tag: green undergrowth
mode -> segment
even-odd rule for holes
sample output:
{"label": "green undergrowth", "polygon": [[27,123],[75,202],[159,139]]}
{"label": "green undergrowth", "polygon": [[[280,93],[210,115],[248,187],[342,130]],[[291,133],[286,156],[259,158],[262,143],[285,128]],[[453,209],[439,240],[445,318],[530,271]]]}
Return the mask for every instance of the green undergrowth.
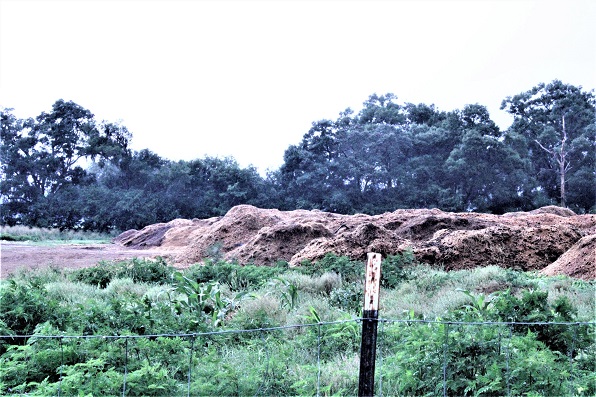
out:
{"label": "green undergrowth", "polygon": [[[353,395],[357,394],[364,263],[329,254],[320,261],[291,268],[284,261],[268,267],[211,260],[179,271],[162,259],[103,262],[91,268],[74,270],[47,269],[19,272],[0,283],[0,362],[0,395],[122,395],[124,386],[127,395],[235,395]],[[594,324],[510,325],[505,322],[577,323],[595,321],[594,283],[560,276],[549,277],[492,266],[474,269],[448,272],[417,263],[409,251],[383,260],[379,317],[392,320],[380,323],[377,371],[385,395],[497,395],[592,395],[596,394]],[[80,335],[88,338],[42,338],[46,335]],[[163,336],[183,333],[188,337]]]}
{"label": "green undergrowth", "polygon": [[64,230],[49,228],[33,228],[25,226],[0,226],[0,241],[19,242],[26,242],[46,245],[70,243],[71,244],[77,244],[108,243],[113,236],[108,234],[89,231],[77,230]]}

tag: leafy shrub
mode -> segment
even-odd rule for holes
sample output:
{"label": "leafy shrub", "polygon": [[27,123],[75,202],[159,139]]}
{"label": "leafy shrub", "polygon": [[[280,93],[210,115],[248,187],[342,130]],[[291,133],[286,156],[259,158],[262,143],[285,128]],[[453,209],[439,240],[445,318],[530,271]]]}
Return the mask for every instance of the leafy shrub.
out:
{"label": "leafy shrub", "polygon": [[[343,280],[349,282],[358,282],[364,280],[365,272],[365,265],[360,261],[351,260],[348,256],[338,256],[332,253],[330,253],[314,263],[305,263],[297,269],[304,274],[320,276],[325,273],[334,272],[340,275]],[[381,286],[388,288],[394,288],[400,283],[411,278],[411,269],[416,263],[412,250],[407,250],[400,254],[387,256],[383,261],[381,267]]]}
{"label": "leafy shrub", "polygon": [[407,250],[400,254],[392,255],[387,256],[383,261],[381,267],[381,286],[388,288],[396,288],[400,283],[409,279],[412,277],[410,270],[416,263],[412,250]]}
{"label": "leafy shrub", "polygon": [[135,396],[153,396],[176,395],[182,390],[180,383],[175,379],[171,375],[160,363],[151,363],[147,359],[139,369],[130,372],[127,377],[127,383],[128,395]]}
{"label": "leafy shrub", "polygon": [[72,346],[66,344],[61,348],[60,339],[41,338],[36,336],[59,334],[59,329],[46,322],[37,325],[31,334],[37,335],[27,339],[25,344],[20,346],[9,346],[7,350],[2,356],[2,362],[7,364],[0,365],[0,383],[11,389],[22,385],[21,393],[34,389],[26,384],[33,382],[40,382],[46,379],[50,381],[59,381],[59,375],[56,370],[62,365],[76,362],[78,358],[76,353]]}
{"label": "leafy shrub", "polygon": [[334,272],[340,275],[344,281],[351,282],[364,280],[365,265],[359,261],[354,261],[346,256],[338,256],[332,253],[330,253],[314,263],[306,262],[296,269],[304,274],[320,276],[325,273],[330,272]]}
{"label": "leafy shrub", "polygon": [[13,333],[17,335],[32,335],[37,324],[52,320],[54,324],[61,323],[66,314],[61,308],[56,300],[50,299],[43,288],[43,284],[37,284],[34,280],[27,283],[18,282],[13,278],[0,285],[0,321]]}
{"label": "leafy shrub", "polygon": [[590,373],[594,371],[575,368],[577,379],[569,379],[569,357],[550,350],[533,332],[509,335],[507,325],[477,325],[434,323],[400,323],[386,326],[383,336],[384,377],[383,391],[389,395],[432,395],[443,394],[443,386],[447,395],[530,395],[551,396],[574,395],[569,389],[581,385],[586,396],[594,392],[594,385],[589,386]]}
{"label": "leafy shrub", "polygon": [[558,324],[540,325],[534,325],[530,323],[546,323],[569,322],[577,321],[577,311],[566,296],[559,296],[552,304],[548,302],[548,292],[533,290],[522,292],[521,297],[517,297],[508,290],[487,297],[483,294],[474,295],[467,291],[461,291],[470,298],[470,302],[459,309],[453,311],[452,316],[458,320],[469,321],[499,321],[528,323],[530,324],[516,324],[512,328],[516,334],[524,335],[532,331],[538,341],[546,344],[550,350],[566,355],[573,349],[585,349],[593,342],[587,333],[587,328],[574,328],[572,332],[568,326]]}
{"label": "leafy shrub", "polygon": [[195,265],[191,267],[184,272],[184,276],[199,283],[211,282],[213,281],[229,285],[232,290],[237,291],[250,288],[257,288],[264,285],[271,279],[285,271],[285,268],[276,266],[272,267],[266,266],[244,265],[244,266],[234,263],[230,263],[223,261],[214,262],[208,261],[203,265]]}
{"label": "leafy shrub", "polygon": [[359,313],[362,309],[364,300],[363,285],[362,283],[345,283],[339,288],[332,290],[329,299],[330,304],[343,310],[353,313]]}
{"label": "leafy shrub", "polygon": [[87,361],[70,365],[64,367],[64,373],[62,382],[55,382],[51,383],[46,379],[39,383],[32,383],[31,386],[35,386],[36,391],[36,395],[59,395],[58,390],[60,389],[62,395],[73,396],[77,395],[84,396],[90,395],[97,396],[112,396],[121,395],[124,375],[111,368],[104,358],[92,358]]}
{"label": "leafy shrub", "polygon": [[[271,267],[242,266],[221,262],[196,267],[163,278],[164,263],[146,272],[136,272],[134,262],[114,263],[100,268],[107,281],[103,288],[68,279],[84,272],[30,271],[0,281],[0,334],[32,333],[38,336],[19,339],[4,337],[0,339],[20,345],[0,344],[0,395],[72,395],[122,395],[125,363],[127,370],[126,395],[186,395],[188,372],[192,371],[191,395],[351,395],[356,393],[360,323],[351,319],[362,309],[363,264],[332,255],[311,268],[289,269],[282,265]],[[384,363],[378,369],[385,395],[443,395],[443,375],[447,395],[595,395],[596,326],[592,324],[551,325],[461,324],[425,321],[438,315],[448,320],[483,322],[512,321],[578,322],[576,295],[593,293],[594,285],[495,268],[449,272],[415,264],[400,256],[386,259],[381,302],[383,317],[404,318],[398,322],[380,322],[378,348]],[[212,331],[225,332],[181,337],[158,337],[154,334]],[[258,330],[278,325],[314,324],[308,327],[288,327],[282,330]],[[85,339],[40,337],[41,335],[86,335]],[[594,299],[584,299],[584,313],[594,312]],[[240,334],[229,330],[257,330]],[[107,338],[91,337],[100,335],[121,335]],[[326,323],[344,319],[348,321],[335,324]],[[320,391],[316,390],[320,368]],[[522,285],[535,287],[523,292]]]}
{"label": "leafy shrub", "polygon": [[106,262],[102,261],[96,266],[81,269],[73,270],[71,274],[71,279],[74,281],[78,281],[97,286],[100,288],[105,288],[113,278],[117,278],[114,275],[121,266],[114,263]]}
{"label": "leafy shrub", "polygon": [[174,269],[166,263],[165,259],[159,257],[154,260],[148,259],[139,259],[135,258],[129,261],[111,262],[100,262],[99,265],[87,268],[74,270],[71,274],[71,279],[93,285],[97,285],[101,288],[105,288],[112,280],[120,278],[130,278],[136,282],[155,283],[163,284],[170,282]]}

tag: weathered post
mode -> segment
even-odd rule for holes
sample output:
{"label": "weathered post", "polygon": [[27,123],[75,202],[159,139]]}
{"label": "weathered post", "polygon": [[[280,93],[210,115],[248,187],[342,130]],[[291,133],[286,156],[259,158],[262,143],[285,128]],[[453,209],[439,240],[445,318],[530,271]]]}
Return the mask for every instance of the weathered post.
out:
{"label": "weathered post", "polygon": [[377,253],[368,253],[366,271],[362,333],[360,361],[359,384],[358,397],[372,397],[374,394],[374,380],[376,351],[378,316],[379,295],[381,272],[381,254]]}

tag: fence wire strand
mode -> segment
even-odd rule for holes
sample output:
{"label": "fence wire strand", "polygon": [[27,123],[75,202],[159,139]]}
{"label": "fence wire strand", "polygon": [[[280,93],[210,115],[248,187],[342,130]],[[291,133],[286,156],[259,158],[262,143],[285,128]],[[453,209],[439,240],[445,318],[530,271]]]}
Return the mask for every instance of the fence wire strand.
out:
{"label": "fence wire strand", "polygon": [[[511,321],[497,322],[480,321],[476,322],[429,320],[419,319],[395,319],[381,318],[372,320],[380,323],[377,349],[378,373],[377,395],[383,396],[384,374],[387,369],[384,365],[385,351],[389,352],[392,347],[403,342],[404,330],[399,334],[397,342],[387,336],[388,326],[393,324],[416,325],[427,325],[438,328],[443,327],[442,343],[434,347],[425,345],[426,355],[442,354],[441,373],[434,373],[442,378],[442,396],[449,394],[450,373],[456,369],[450,370],[451,348],[451,339],[455,344],[457,335],[464,333],[476,334],[476,328],[485,326],[498,327],[497,341],[480,339],[476,343],[483,349],[495,350],[504,361],[504,381],[506,388],[505,392],[508,397],[512,395],[511,385],[512,377],[511,363],[513,358],[512,353],[513,329],[517,326],[567,326],[572,328],[567,351],[569,363],[569,374],[567,378],[569,393],[573,395],[577,380],[574,373],[575,361],[574,354],[585,354],[582,350],[576,347],[582,344],[578,341],[578,327],[596,326],[596,322],[515,322]],[[62,383],[67,365],[65,361],[65,343],[69,340],[101,339],[108,342],[124,343],[124,363],[121,395],[125,396],[131,392],[127,379],[129,368],[129,342],[142,338],[152,340],[159,338],[174,338],[187,339],[189,348],[186,393],[187,397],[191,396],[193,361],[195,354],[200,354],[196,348],[197,338],[203,337],[210,339],[215,336],[234,335],[253,333],[258,333],[262,347],[260,351],[265,357],[264,369],[260,383],[253,395],[268,395],[273,385],[271,378],[276,372],[275,366],[271,372],[271,338],[267,337],[274,331],[286,331],[313,328],[316,333],[316,397],[321,395],[321,376],[323,356],[322,345],[327,334],[322,332],[322,328],[349,323],[363,323],[362,317],[346,320],[290,325],[278,327],[264,327],[252,329],[228,330],[218,330],[206,332],[184,333],[170,333],[141,335],[0,335],[0,340],[9,340],[33,338],[31,342],[50,339],[58,339],[60,359],[60,366],[57,370],[59,377],[57,388],[58,397],[64,392]],[[68,357],[72,355],[71,350],[77,347],[68,347]],[[392,385],[391,379],[386,377],[390,389]],[[426,372],[433,371],[430,367],[423,370]],[[425,377],[427,373],[418,375]]]}
{"label": "fence wire strand", "polygon": [[122,393],[122,397],[126,396],[126,384],[128,368],[128,338],[124,338],[125,344],[124,368],[123,384]]}
{"label": "fence wire strand", "polygon": [[448,330],[449,324],[445,324],[444,327],[444,332],[443,355],[443,365],[442,369],[443,379],[443,397],[447,397],[447,362],[448,340]]}
{"label": "fence wire strand", "polygon": [[506,380],[507,392],[507,396],[511,396],[510,383],[510,366],[509,368],[511,352],[510,354],[511,349],[512,333],[512,325],[508,325],[508,331],[509,331],[507,348],[506,363]]}
{"label": "fence wire strand", "polygon": [[321,364],[320,356],[321,350],[321,324],[319,321],[317,329],[318,330],[317,337],[317,387],[316,396],[319,397],[320,395],[320,386]]}
{"label": "fence wire strand", "polygon": [[378,378],[379,380],[378,395],[381,397],[383,396],[383,355],[382,350],[383,352],[383,342],[384,330],[385,322],[381,322],[378,340],[378,347],[377,347],[379,363],[379,374]]}
{"label": "fence wire strand", "polygon": [[575,346],[577,335],[577,328],[573,327],[573,331],[572,341],[571,345],[569,349],[569,354],[570,370],[568,380],[570,391],[570,395],[573,394],[574,385],[573,382],[573,354]]}
{"label": "fence wire strand", "polygon": [[190,397],[191,380],[192,362],[193,357],[194,345],[196,337],[196,335],[192,335],[190,338],[189,360],[188,378],[187,387],[187,397]]}
{"label": "fence wire strand", "polygon": [[63,375],[62,372],[64,364],[64,356],[63,343],[63,339],[59,338],[60,351],[61,355],[61,363],[59,371],[59,380],[58,393],[58,397],[60,397],[61,393]]}

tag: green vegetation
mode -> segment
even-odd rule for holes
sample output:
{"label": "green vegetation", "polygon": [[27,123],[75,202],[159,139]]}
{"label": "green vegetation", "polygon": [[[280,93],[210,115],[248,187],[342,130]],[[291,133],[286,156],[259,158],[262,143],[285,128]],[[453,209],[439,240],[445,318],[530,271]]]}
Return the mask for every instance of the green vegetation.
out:
{"label": "green vegetation", "polygon": [[[103,263],[89,269],[69,270],[46,269],[17,274],[0,282],[0,335],[13,335],[0,339],[0,395],[121,395],[125,386],[127,395],[211,395],[234,396],[257,395],[316,395],[318,386],[319,395],[354,395],[357,389],[359,360],[361,295],[364,264],[330,254],[321,261],[292,269],[282,262],[270,268],[215,261],[177,271],[161,259]],[[417,264],[407,252],[384,260],[380,316],[389,320],[379,323],[377,378],[385,395],[432,395],[443,394],[467,396],[526,395],[530,396],[589,395],[596,394],[595,284],[565,277],[547,277],[494,267],[448,272]],[[502,323],[507,321],[556,323],[548,325]],[[592,324],[563,325],[559,322],[587,322]],[[43,338],[49,335],[63,335],[63,338]]]}
{"label": "green vegetation", "polygon": [[477,104],[446,112],[427,104],[399,103],[393,94],[371,95],[358,113],[346,108],[336,120],[325,119],[314,122],[298,144],[292,144],[286,149],[282,166],[263,177],[252,167],[243,168],[232,158],[205,158],[188,161],[169,161],[146,149],[134,153],[129,146],[131,135],[123,125],[97,121],[91,112],[72,102],[56,100],[50,112],[44,112],[34,119],[18,119],[10,109],[0,109],[1,203],[0,224],[89,230],[105,232],[124,231],[178,218],[204,218],[223,215],[234,205],[245,204],[284,210],[313,209],[349,214],[358,213],[377,214],[401,208],[438,208],[448,211],[471,211],[497,213],[533,209],[555,203],[581,213],[596,212],[596,186],[593,173],[596,168],[596,98],[592,92],[555,80],[505,99],[501,107],[514,117],[512,125],[503,131],[494,123],[485,107]]}
{"label": "green vegetation", "polygon": [[[401,208],[440,208],[444,210],[501,213],[560,203],[579,213],[596,212],[595,94],[556,80],[505,99],[501,107],[513,116],[512,126],[502,132],[479,103],[446,113],[426,104],[398,103],[395,94],[371,95],[357,114],[348,108],[335,120],[315,121],[300,143],[287,147],[282,167],[263,178],[254,167],[241,168],[234,159],[203,158],[190,161],[169,161],[148,150],[131,151],[129,131],[121,124],[97,121],[91,111],[60,99],[35,118],[19,119],[8,109],[0,109],[0,200],[2,204],[0,240],[52,245],[57,242],[106,242],[117,232],[179,218],[204,218],[223,215],[233,206],[243,204],[286,210],[301,208],[338,212],[376,214]],[[178,271],[161,259],[103,263],[91,268],[67,271],[50,269],[18,273],[0,282],[0,393],[6,395],[256,395],[352,395],[356,392],[364,264],[331,254],[317,262],[290,269],[285,261],[266,267],[223,262],[216,244],[209,262]],[[386,395],[518,395],[537,396],[596,395],[595,284],[563,277],[547,277],[494,267],[448,272],[417,264],[409,251],[384,259],[381,297],[380,322],[378,378]]]}
{"label": "green vegetation", "polygon": [[105,233],[91,231],[73,230],[62,230],[54,228],[49,228],[29,227],[20,225],[12,226],[5,226],[0,226],[0,240],[6,241],[29,242],[34,242],[46,244],[62,244],[66,242],[73,244],[106,243],[110,242],[111,236]]}

